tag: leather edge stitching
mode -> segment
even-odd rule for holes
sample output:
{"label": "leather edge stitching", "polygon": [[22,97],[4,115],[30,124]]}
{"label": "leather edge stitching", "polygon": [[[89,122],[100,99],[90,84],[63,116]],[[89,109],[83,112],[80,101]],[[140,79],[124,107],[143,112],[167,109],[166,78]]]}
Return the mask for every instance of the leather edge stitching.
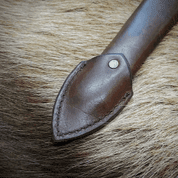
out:
{"label": "leather edge stitching", "polygon": [[[73,80],[81,70],[85,69],[83,68],[87,65],[86,61],[83,65],[81,65],[79,69],[74,73],[72,77],[68,82],[66,86],[64,91],[63,92],[62,98],[59,105],[58,117],[57,118],[57,136],[59,137],[63,137],[67,135],[70,135],[74,133],[77,133],[84,129],[88,128],[95,125],[106,117],[110,115],[116,108],[120,106],[121,108],[120,104],[124,101],[124,102],[126,101],[128,97],[132,95],[132,88],[131,91],[126,91],[124,96],[121,99],[118,104],[114,105],[116,106],[104,116],[97,121],[96,121],[92,124],[90,124],[77,130],[71,132],[60,134],[62,135],[58,134],[59,133],[59,129],[58,129],[60,118],[59,120],[60,110],[61,109],[63,100],[64,100],[65,94],[67,90],[70,85],[70,83],[69,82]],[[124,59],[125,63],[126,62],[129,72],[131,80],[131,87],[132,85],[132,74],[130,68],[130,66],[125,56],[121,53],[108,53],[110,54],[106,54],[97,56],[95,57],[110,55],[121,55]]]}

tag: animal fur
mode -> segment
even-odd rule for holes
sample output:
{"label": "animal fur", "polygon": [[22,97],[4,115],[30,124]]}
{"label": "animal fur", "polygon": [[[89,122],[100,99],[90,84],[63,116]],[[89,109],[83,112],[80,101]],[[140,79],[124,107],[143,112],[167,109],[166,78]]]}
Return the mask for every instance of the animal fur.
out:
{"label": "animal fur", "polygon": [[123,25],[142,0],[73,0],[40,0],[36,1],[30,0],[0,0],[0,100],[0,172],[0,177],[17,177],[22,178],[41,177],[46,178],[50,177],[67,178],[147,178],[178,178],[178,25],[174,26],[171,30],[148,58],[134,77],[133,84],[134,96],[122,112],[112,122],[96,133],[82,139],[76,140],[67,144],[55,145],[51,142],[51,125],[53,104],[62,84],[67,76],[80,61],[89,59],[100,54],[115,36]]}

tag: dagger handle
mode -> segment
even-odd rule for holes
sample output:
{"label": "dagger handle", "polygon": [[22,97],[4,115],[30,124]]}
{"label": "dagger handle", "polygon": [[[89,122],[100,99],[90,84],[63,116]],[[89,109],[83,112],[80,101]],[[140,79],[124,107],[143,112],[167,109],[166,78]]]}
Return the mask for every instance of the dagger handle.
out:
{"label": "dagger handle", "polygon": [[131,69],[133,75],[135,74],[147,57],[155,47],[157,44],[164,36],[176,22],[178,19],[178,0],[143,0],[142,2],[135,11],[132,15],[127,21],[119,32],[113,40],[107,47],[102,54],[115,53],[123,53],[127,59]]}

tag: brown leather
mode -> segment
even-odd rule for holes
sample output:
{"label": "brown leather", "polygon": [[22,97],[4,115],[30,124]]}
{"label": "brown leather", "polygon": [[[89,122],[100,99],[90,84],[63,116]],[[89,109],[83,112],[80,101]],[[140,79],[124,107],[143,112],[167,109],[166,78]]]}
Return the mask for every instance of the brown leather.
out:
{"label": "brown leather", "polygon": [[[118,34],[108,47],[104,51],[101,55],[80,63],[70,74],[63,85],[56,99],[53,111],[53,122],[52,120],[53,138],[54,142],[59,142],[66,141],[84,136],[94,132],[102,127],[115,117],[124,107],[133,95],[132,88],[132,76],[137,70],[157,43],[177,18],[178,10],[178,0],[144,0],[126,23]],[[108,63],[112,60],[117,60],[120,64],[115,68],[111,68]]]}
{"label": "brown leather", "polygon": [[[97,129],[110,120],[123,108],[132,96],[132,83],[130,70],[126,58],[121,54],[109,54],[99,56],[87,61],[81,62],[68,77],[59,94],[57,98],[56,103],[54,108],[53,121],[53,126],[54,140],[56,141],[60,140],[60,141],[64,140],[78,137],[88,133]],[[119,61],[119,67],[115,69],[111,69],[108,65],[109,61],[114,59]]]}
{"label": "brown leather", "polygon": [[178,0],[144,0],[140,5],[135,11],[122,28],[113,40],[103,52],[102,54],[113,53],[123,53],[127,59],[130,65],[133,76],[145,60],[149,54],[154,48],[158,42],[162,39],[168,30],[175,24],[178,19]]}

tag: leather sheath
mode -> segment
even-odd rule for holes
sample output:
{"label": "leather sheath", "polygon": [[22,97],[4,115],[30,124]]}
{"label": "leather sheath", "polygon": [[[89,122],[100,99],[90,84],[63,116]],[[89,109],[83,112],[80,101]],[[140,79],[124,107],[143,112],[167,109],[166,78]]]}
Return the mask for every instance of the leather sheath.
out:
{"label": "leather sheath", "polygon": [[[147,57],[172,26],[178,21],[178,0],[144,0],[138,7],[113,40],[103,52],[102,54],[87,61],[83,61],[73,70],[64,83],[56,99],[53,110],[52,129],[53,135],[52,137],[54,142],[62,142],[82,137],[91,134],[104,126],[118,115],[133,95],[132,86],[132,76],[135,74]],[[118,63],[115,67],[111,67],[109,63],[115,61]]]}

